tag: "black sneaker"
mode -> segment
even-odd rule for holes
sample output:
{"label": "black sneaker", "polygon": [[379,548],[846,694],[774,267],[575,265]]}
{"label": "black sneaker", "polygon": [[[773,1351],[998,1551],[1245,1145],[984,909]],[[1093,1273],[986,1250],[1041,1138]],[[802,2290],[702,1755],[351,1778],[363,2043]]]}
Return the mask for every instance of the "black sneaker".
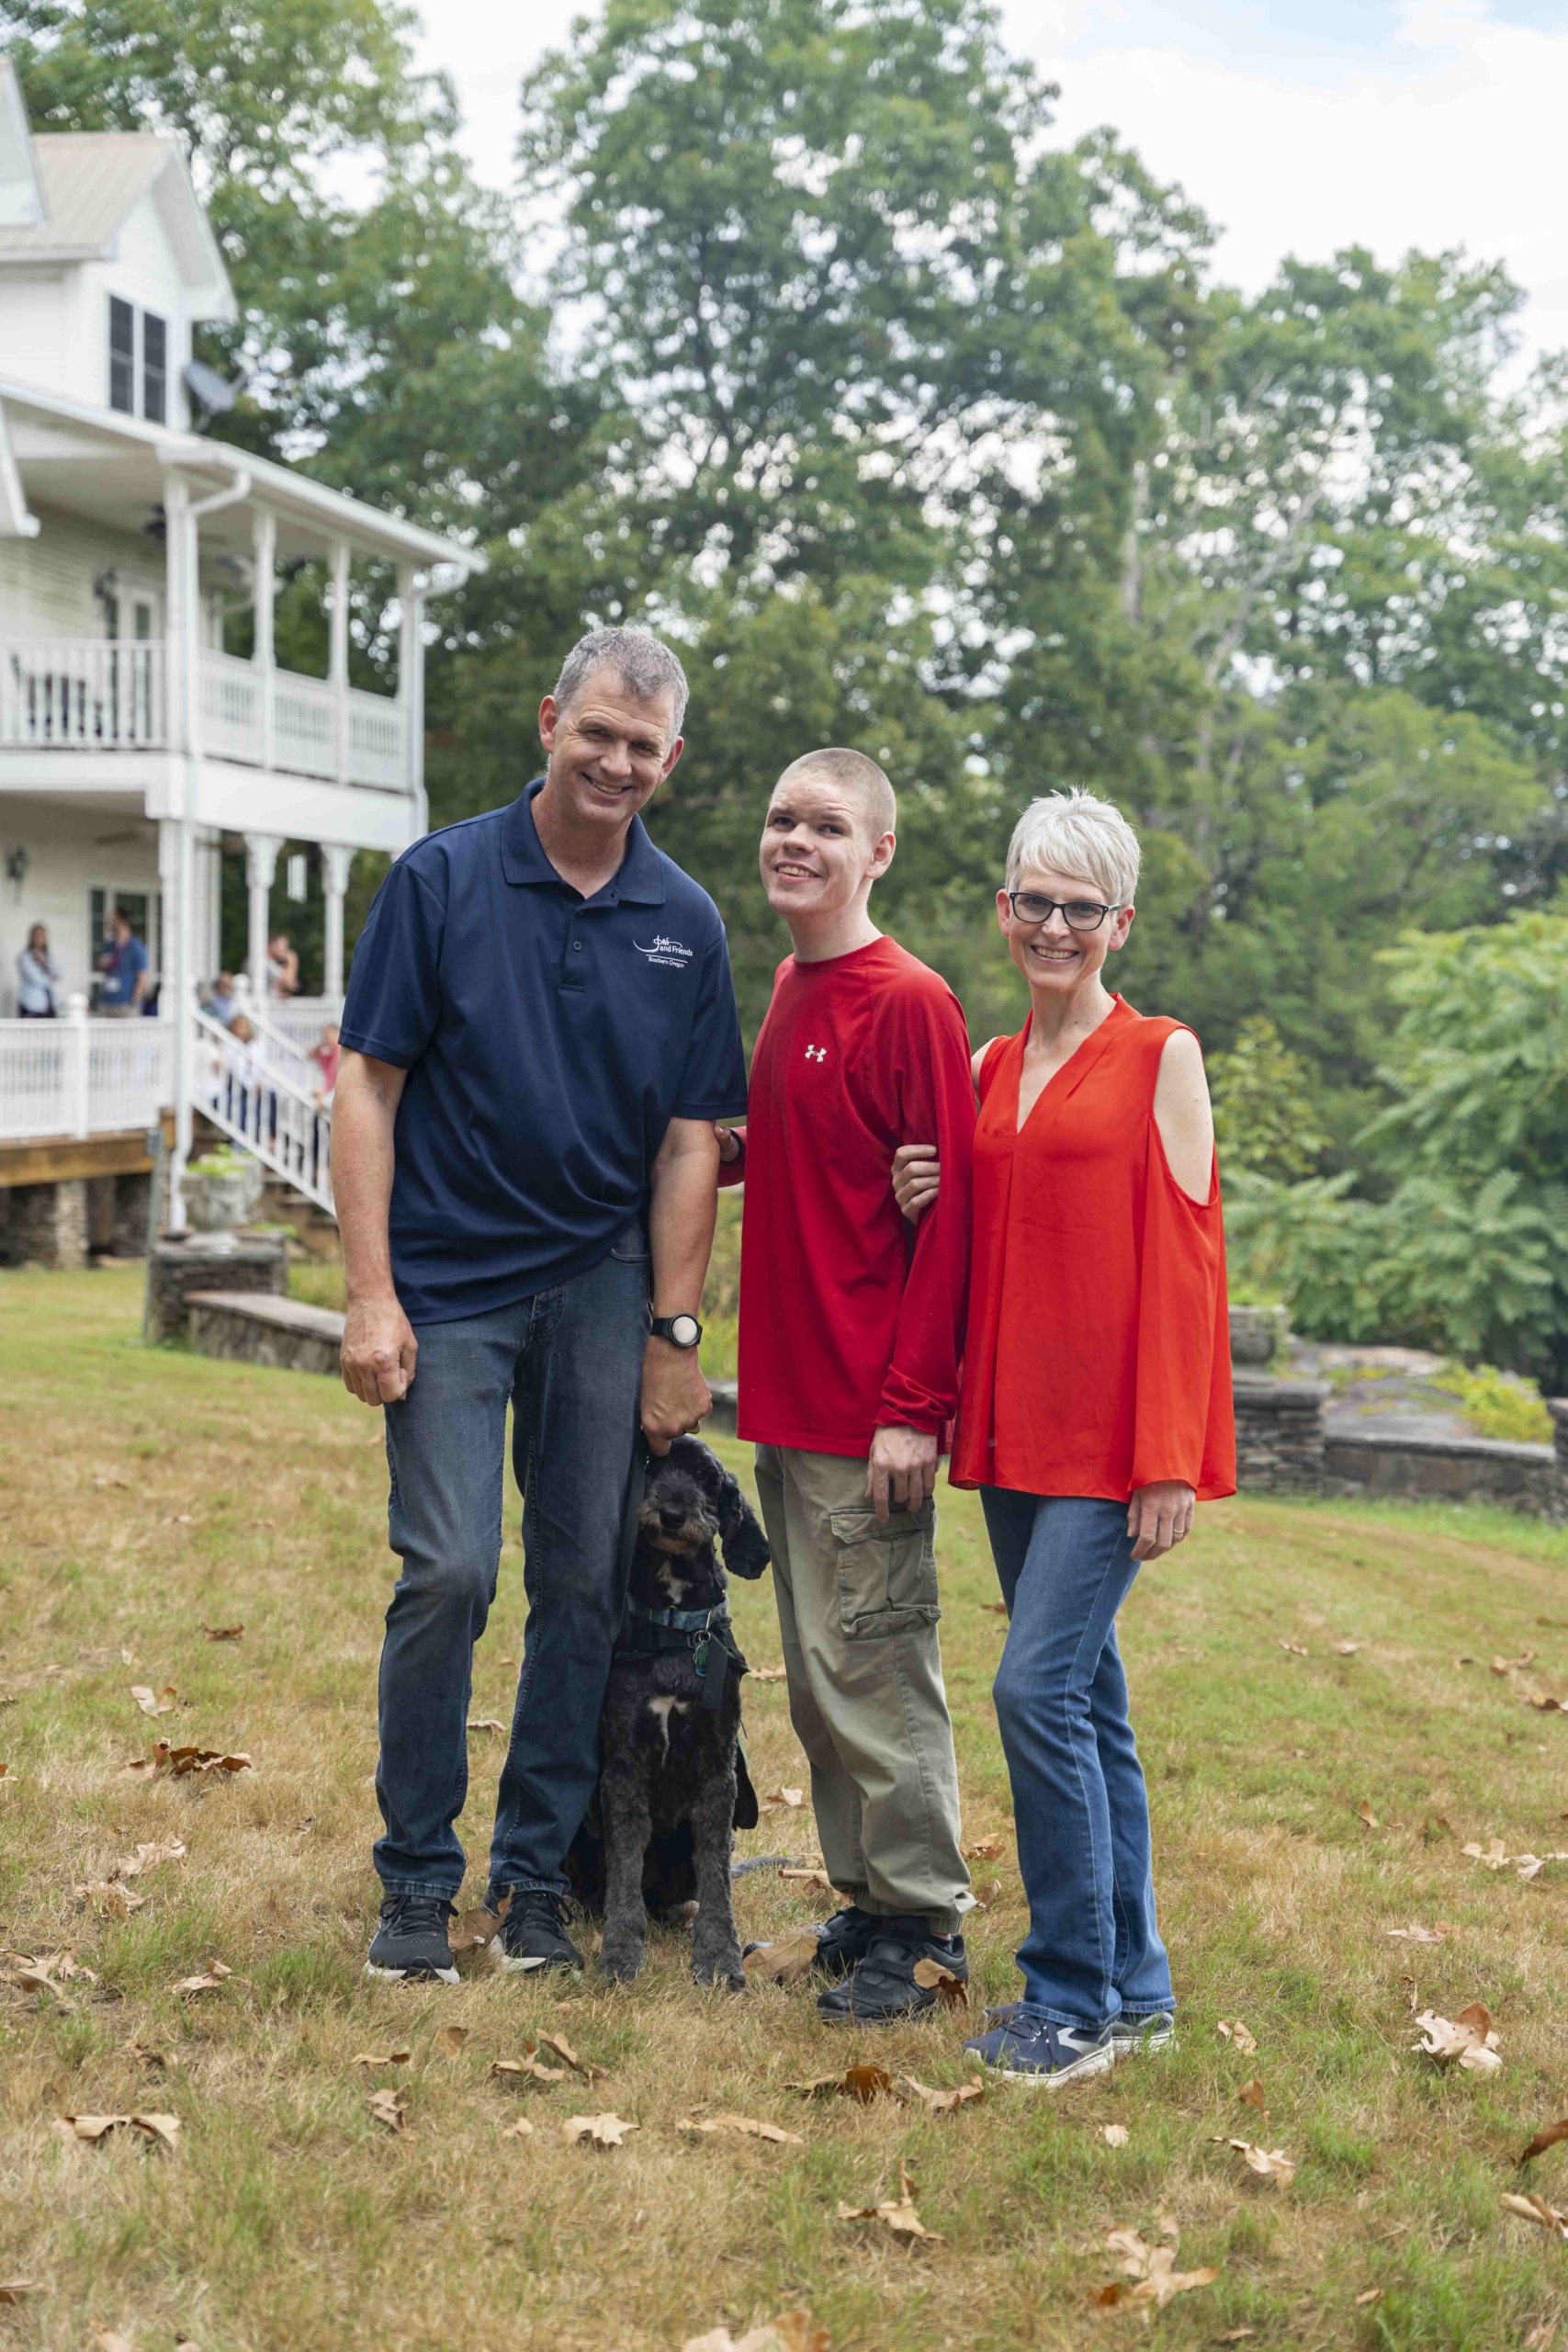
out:
{"label": "black sneaker", "polygon": [[454,1914],[454,1905],[444,1898],[404,1893],[387,1894],[380,1906],[379,1926],[367,1954],[367,1973],[374,1976],[402,1981],[437,1981],[456,1984],[460,1978],[452,1958],[446,1924]]}
{"label": "black sneaker", "polygon": [[917,1915],[877,1919],[866,1950],[843,1982],[818,1996],[818,2012],[828,2023],[890,2022],[929,2012],[939,2003],[938,1988],[916,1984],[914,1971],[921,1959],[934,1961],[962,1981],[967,1981],[967,1960],[962,1937],[942,1939],[932,1933],[926,1919]]}
{"label": "black sneaker", "polygon": [[547,1891],[513,1892],[500,1929],[489,1947],[499,1967],[513,1972],[555,1971],[581,1973],[584,1968],[583,1956],[565,1933],[566,1899]]}
{"label": "black sneaker", "polygon": [[839,1911],[818,1928],[818,1951],[811,1965],[832,1983],[846,1977],[865,1956],[884,1921],[852,1905]]}

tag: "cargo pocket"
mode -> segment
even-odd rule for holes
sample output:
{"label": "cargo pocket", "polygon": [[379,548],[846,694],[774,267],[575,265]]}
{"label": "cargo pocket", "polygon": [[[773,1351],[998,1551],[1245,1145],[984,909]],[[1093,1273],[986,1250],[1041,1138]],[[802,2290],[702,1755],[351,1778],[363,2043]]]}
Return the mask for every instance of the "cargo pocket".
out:
{"label": "cargo pocket", "polygon": [[829,1518],[836,1552],[840,1630],[850,1639],[880,1639],[936,1623],[940,1616],[934,1552],[935,1499],[927,1499],[918,1513],[896,1512],[880,1523],[870,1505],[832,1511]]}

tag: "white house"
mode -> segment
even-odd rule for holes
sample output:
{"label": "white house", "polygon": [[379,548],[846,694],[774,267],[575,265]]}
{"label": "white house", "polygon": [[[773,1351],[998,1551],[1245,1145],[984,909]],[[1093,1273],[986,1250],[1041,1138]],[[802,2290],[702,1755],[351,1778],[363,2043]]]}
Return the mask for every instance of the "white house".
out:
{"label": "white house", "polygon": [[[250,892],[249,974],[254,998],[264,1001],[267,892],[285,840],[319,843],[326,905],[325,1006],[342,993],[344,890],[355,850],[400,851],[426,829],[422,775],[422,603],[483,562],[477,552],[201,435],[203,371],[191,369],[192,326],[235,315],[228,272],[176,141],[155,134],[30,134],[14,72],[0,57],[0,1185],[61,1183],[147,1164],[145,1133],[165,1103],[175,1114],[170,1208],[177,1228],[194,1105],[239,1134],[246,1127],[260,1157],[327,1202],[323,1137],[302,1131],[311,1103],[284,1028],[257,1041],[268,1062],[265,1088],[214,1076],[231,1048],[196,1010],[197,986],[218,971],[220,855],[243,842]],[[356,557],[396,565],[401,621],[397,695],[368,694],[348,684],[350,566]],[[331,578],[331,660],[325,679],[288,673],[274,660],[272,611],[279,565],[301,557],[324,560]],[[107,921],[117,905],[128,913],[162,982],[158,1019],[98,1021],[86,1010]],[[70,1012],[53,1023],[16,1019],[16,959],[37,922],[47,924]],[[222,650],[224,616],[246,607],[254,617],[254,654],[241,661]]]}

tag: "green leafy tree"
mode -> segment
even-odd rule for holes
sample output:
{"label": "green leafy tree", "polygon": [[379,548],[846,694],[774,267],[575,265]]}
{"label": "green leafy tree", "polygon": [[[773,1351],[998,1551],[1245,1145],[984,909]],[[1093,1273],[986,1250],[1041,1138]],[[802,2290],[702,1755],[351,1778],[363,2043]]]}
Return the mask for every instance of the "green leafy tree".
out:
{"label": "green leafy tree", "polygon": [[1243,1169],[1289,1180],[1309,1175],[1326,1147],[1326,1138],[1315,1130],[1311,1073],[1304,1061],[1283,1046],[1274,1023],[1264,1013],[1243,1022],[1231,1051],[1210,1057],[1209,1069],[1218,1152],[1223,1169]]}

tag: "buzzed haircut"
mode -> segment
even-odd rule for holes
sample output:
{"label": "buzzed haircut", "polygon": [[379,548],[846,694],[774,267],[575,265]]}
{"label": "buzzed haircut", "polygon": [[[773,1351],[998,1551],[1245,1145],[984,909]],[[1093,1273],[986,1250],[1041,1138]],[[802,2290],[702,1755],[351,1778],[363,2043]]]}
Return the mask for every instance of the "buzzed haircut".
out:
{"label": "buzzed haircut", "polygon": [[859,796],[870,820],[874,841],[897,828],[897,801],[892,784],[883,768],[866,754],[848,748],[829,747],[806,753],[789,764],[777,780],[780,786],[810,775],[841,786]]}

